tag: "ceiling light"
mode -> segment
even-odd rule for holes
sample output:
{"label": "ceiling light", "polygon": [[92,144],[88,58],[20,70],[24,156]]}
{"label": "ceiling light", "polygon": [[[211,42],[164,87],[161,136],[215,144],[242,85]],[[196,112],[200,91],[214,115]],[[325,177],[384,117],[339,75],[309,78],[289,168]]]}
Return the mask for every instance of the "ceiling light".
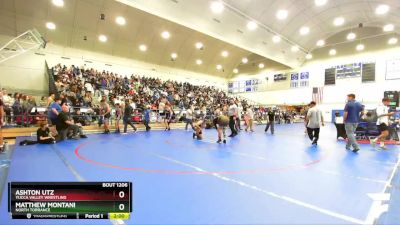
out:
{"label": "ceiling light", "polygon": [[239,71],[236,67],[234,70],[233,68],[233,73],[237,74]]}
{"label": "ceiling light", "polygon": [[229,54],[228,51],[222,51],[221,54],[221,56],[226,57],[228,57]]}
{"label": "ceiling light", "polygon": [[56,25],[55,24],[51,22],[47,22],[46,25],[47,28],[51,30],[52,30],[56,29]]}
{"label": "ceiling light", "polygon": [[216,67],[217,70],[221,70],[222,69],[222,65],[218,64]]}
{"label": "ceiling light", "polygon": [[338,17],[334,19],[333,24],[335,26],[340,26],[344,24],[345,20],[343,17]]}
{"label": "ceiling light", "polygon": [[356,47],[357,52],[358,51],[360,51],[364,50],[365,46],[362,44],[358,44]]}
{"label": "ceiling light", "polygon": [[292,46],[291,49],[292,52],[298,52],[299,51],[299,47],[297,46]]}
{"label": "ceiling light", "polygon": [[244,64],[248,63],[248,59],[245,57],[243,58],[242,59],[242,63]]}
{"label": "ceiling light", "polygon": [[247,24],[247,28],[250,30],[255,30],[258,26],[256,22],[254,21],[249,21]]}
{"label": "ceiling light", "polygon": [[279,43],[281,41],[281,37],[277,35],[275,35],[274,37],[273,35],[272,41],[275,43]]}
{"label": "ceiling light", "polygon": [[196,62],[197,65],[201,65],[203,63],[201,59],[197,59]]}
{"label": "ceiling light", "polygon": [[352,32],[348,34],[347,37],[348,40],[352,40],[356,38],[356,34]]}
{"label": "ceiling light", "polygon": [[264,68],[265,65],[262,63],[261,63],[257,66],[261,69]]}
{"label": "ceiling light", "polygon": [[329,52],[329,55],[334,56],[332,55],[336,55],[336,53],[337,53],[335,49],[331,49]]}
{"label": "ceiling light", "polygon": [[383,27],[383,31],[388,32],[395,30],[394,29],[394,25],[392,24],[388,24]]}
{"label": "ceiling light", "polygon": [[98,37],[99,41],[104,42],[108,41],[107,40],[107,37],[104,35],[99,35]]}
{"label": "ceiling light", "polygon": [[324,46],[325,45],[325,41],[321,39],[322,40],[318,40],[316,43],[317,46],[320,47]]}
{"label": "ceiling light", "polygon": [[142,44],[139,46],[139,50],[143,52],[147,51],[147,46],[143,44]]}
{"label": "ceiling light", "polygon": [[170,37],[170,33],[167,31],[163,31],[161,34],[162,38],[167,39],[171,38]]}
{"label": "ceiling light", "polygon": [[177,53],[172,53],[171,56],[172,59],[176,59],[178,57]]}
{"label": "ceiling light", "polygon": [[387,13],[389,11],[390,7],[388,5],[382,4],[383,5],[379,5],[375,10],[375,13],[378,15],[382,15]]}
{"label": "ceiling light", "polygon": [[322,6],[326,4],[327,2],[327,0],[314,0],[315,5],[318,6]]}
{"label": "ceiling light", "polygon": [[282,20],[286,19],[288,15],[288,11],[286,10],[278,10],[276,14],[277,19]]}
{"label": "ceiling light", "polygon": [[196,48],[198,49],[202,49],[204,47],[203,43],[199,42],[198,41],[195,45]]}
{"label": "ceiling light", "polygon": [[221,13],[224,9],[224,4],[220,1],[213,1],[210,6],[211,10],[215,13]]}
{"label": "ceiling light", "polygon": [[302,35],[306,35],[310,32],[310,28],[305,26],[305,27],[300,28],[299,32],[301,36]]}
{"label": "ceiling light", "polygon": [[313,54],[307,53],[305,57],[307,58],[305,59],[312,59],[313,56],[311,55]]}
{"label": "ceiling light", "polygon": [[63,7],[64,5],[64,1],[62,0],[52,0],[52,2],[55,6],[59,7]]}
{"label": "ceiling light", "polygon": [[118,16],[117,18],[116,16],[115,22],[119,25],[125,25],[126,23],[126,21],[124,17],[120,16]]}
{"label": "ceiling light", "polygon": [[398,41],[398,39],[393,37],[394,38],[390,38],[388,41],[388,44],[393,45],[397,43]]}

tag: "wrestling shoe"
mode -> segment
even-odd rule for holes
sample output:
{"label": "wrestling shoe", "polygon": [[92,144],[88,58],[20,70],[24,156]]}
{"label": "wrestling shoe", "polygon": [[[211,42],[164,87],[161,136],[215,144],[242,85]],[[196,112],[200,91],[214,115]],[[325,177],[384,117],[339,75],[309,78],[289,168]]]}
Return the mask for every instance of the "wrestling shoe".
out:
{"label": "wrestling shoe", "polygon": [[375,139],[371,139],[370,142],[371,145],[374,149],[376,146],[376,140]]}

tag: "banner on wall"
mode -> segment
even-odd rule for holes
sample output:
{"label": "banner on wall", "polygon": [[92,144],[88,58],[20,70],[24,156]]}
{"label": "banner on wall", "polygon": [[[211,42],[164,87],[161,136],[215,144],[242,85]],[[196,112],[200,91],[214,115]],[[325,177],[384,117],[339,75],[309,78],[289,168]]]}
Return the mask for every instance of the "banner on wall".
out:
{"label": "banner on wall", "polygon": [[247,80],[235,81],[228,82],[228,93],[232,94],[236,93],[255,92],[259,90],[259,85],[261,85],[261,80],[257,79],[251,79]]}
{"label": "banner on wall", "polygon": [[304,87],[308,87],[309,85],[309,72],[303,72],[299,73],[295,72],[297,73],[290,73],[291,79],[290,87],[293,88]]}
{"label": "banner on wall", "polygon": [[400,59],[393,59],[391,60],[387,60],[386,63],[386,80],[389,80],[400,79]]}
{"label": "banner on wall", "polygon": [[355,63],[340,65],[336,66],[336,78],[339,79],[345,78],[360,77],[361,75],[361,68],[362,64],[360,61],[359,63]]}
{"label": "banner on wall", "polygon": [[290,87],[293,88],[297,88],[299,85],[299,77],[298,73],[292,73],[291,76],[291,80]]}
{"label": "banner on wall", "polygon": [[300,75],[300,87],[308,87],[309,85],[309,72],[301,72]]}

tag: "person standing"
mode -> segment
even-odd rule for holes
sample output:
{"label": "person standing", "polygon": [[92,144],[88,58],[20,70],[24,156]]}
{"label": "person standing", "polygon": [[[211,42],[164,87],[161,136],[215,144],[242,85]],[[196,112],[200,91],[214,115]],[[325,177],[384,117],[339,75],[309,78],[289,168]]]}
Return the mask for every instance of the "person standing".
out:
{"label": "person standing", "polygon": [[130,104],[129,100],[126,100],[125,102],[124,117],[123,115],[124,130],[123,134],[127,134],[127,128],[128,124],[134,129],[134,133],[135,131],[136,133],[137,129],[132,122],[132,118],[133,108]]}
{"label": "person standing", "polygon": [[192,106],[191,105],[187,111],[186,109],[186,114],[185,119],[186,123],[185,128],[186,132],[188,130],[188,126],[190,123],[192,130],[194,130],[193,121],[194,107]]}
{"label": "person standing", "polygon": [[230,133],[229,137],[233,137],[237,135],[237,131],[235,127],[235,122],[236,118],[238,115],[238,110],[236,104],[235,104],[233,99],[230,100],[230,105],[228,109],[229,122],[229,126],[231,131],[231,135]]}
{"label": "person standing", "polygon": [[247,132],[249,129],[251,133],[252,131],[253,133],[253,126],[254,114],[252,109],[250,108],[252,107],[248,107],[245,111],[246,125],[245,131]]}
{"label": "person standing", "polygon": [[118,103],[114,106],[116,106],[115,112],[116,118],[116,123],[115,128],[116,126],[116,133],[120,133],[120,122],[122,115],[122,109],[120,104]]}
{"label": "person standing", "polygon": [[4,151],[4,147],[2,131],[4,113],[4,106],[2,98],[0,96],[0,152],[3,152]]}
{"label": "person standing", "polygon": [[275,116],[275,111],[271,108],[268,112],[267,114],[268,118],[268,122],[266,126],[265,131],[266,133],[268,130],[270,126],[271,128],[271,132],[272,136],[274,134],[274,130]]}
{"label": "person standing", "polygon": [[144,113],[144,124],[146,128],[146,131],[148,131],[152,128],[149,126],[150,120],[150,113],[151,115],[150,105],[148,105],[145,110]]}
{"label": "person standing", "polygon": [[320,125],[324,126],[324,122],[322,112],[316,106],[316,102],[313,101],[309,104],[310,108],[308,111],[306,119],[307,127],[307,132],[309,137],[312,142],[312,145],[317,145],[319,138],[320,129]]}
{"label": "person standing", "polygon": [[165,105],[165,113],[164,122],[166,129],[165,127],[165,131],[170,131],[170,124],[172,121],[173,112],[172,107],[169,102]]}
{"label": "person standing", "polygon": [[110,133],[109,126],[109,121],[111,117],[111,109],[108,103],[107,103],[105,99],[102,99],[100,103],[100,117],[104,118],[103,119],[104,130],[104,134],[108,134]]}
{"label": "person standing", "polygon": [[355,137],[354,134],[358,125],[360,118],[360,114],[363,110],[363,106],[358,102],[355,99],[355,94],[348,94],[347,96],[347,100],[348,100],[345,106],[344,113],[344,117],[345,129],[348,140],[346,145],[346,149],[349,150],[353,147],[353,152],[355,153],[359,151],[360,149]]}
{"label": "person standing", "polygon": [[389,134],[389,117],[395,114],[393,113],[395,112],[389,112],[389,105],[390,101],[387,97],[382,99],[382,104],[379,105],[376,110],[377,116],[378,118],[376,123],[380,132],[380,135],[374,139],[370,140],[372,146],[375,147],[378,140],[380,140],[380,149],[384,150],[388,149],[385,146],[385,141]]}
{"label": "person standing", "polygon": [[50,105],[48,111],[48,115],[49,121],[51,124],[52,125],[56,125],[58,121],[57,120],[58,114],[62,111],[61,104],[61,98],[56,98]]}
{"label": "person standing", "polygon": [[237,131],[243,130],[241,128],[241,120],[243,109],[242,105],[241,105],[240,101],[236,100],[237,112],[235,127]]}

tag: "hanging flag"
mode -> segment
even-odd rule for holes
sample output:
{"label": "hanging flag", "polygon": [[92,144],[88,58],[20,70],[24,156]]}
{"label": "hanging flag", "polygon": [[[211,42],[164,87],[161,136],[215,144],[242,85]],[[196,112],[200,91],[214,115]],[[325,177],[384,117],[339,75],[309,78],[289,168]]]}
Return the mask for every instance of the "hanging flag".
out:
{"label": "hanging flag", "polygon": [[321,104],[323,101],[323,87],[313,87],[312,96],[312,101],[316,102],[316,104]]}

